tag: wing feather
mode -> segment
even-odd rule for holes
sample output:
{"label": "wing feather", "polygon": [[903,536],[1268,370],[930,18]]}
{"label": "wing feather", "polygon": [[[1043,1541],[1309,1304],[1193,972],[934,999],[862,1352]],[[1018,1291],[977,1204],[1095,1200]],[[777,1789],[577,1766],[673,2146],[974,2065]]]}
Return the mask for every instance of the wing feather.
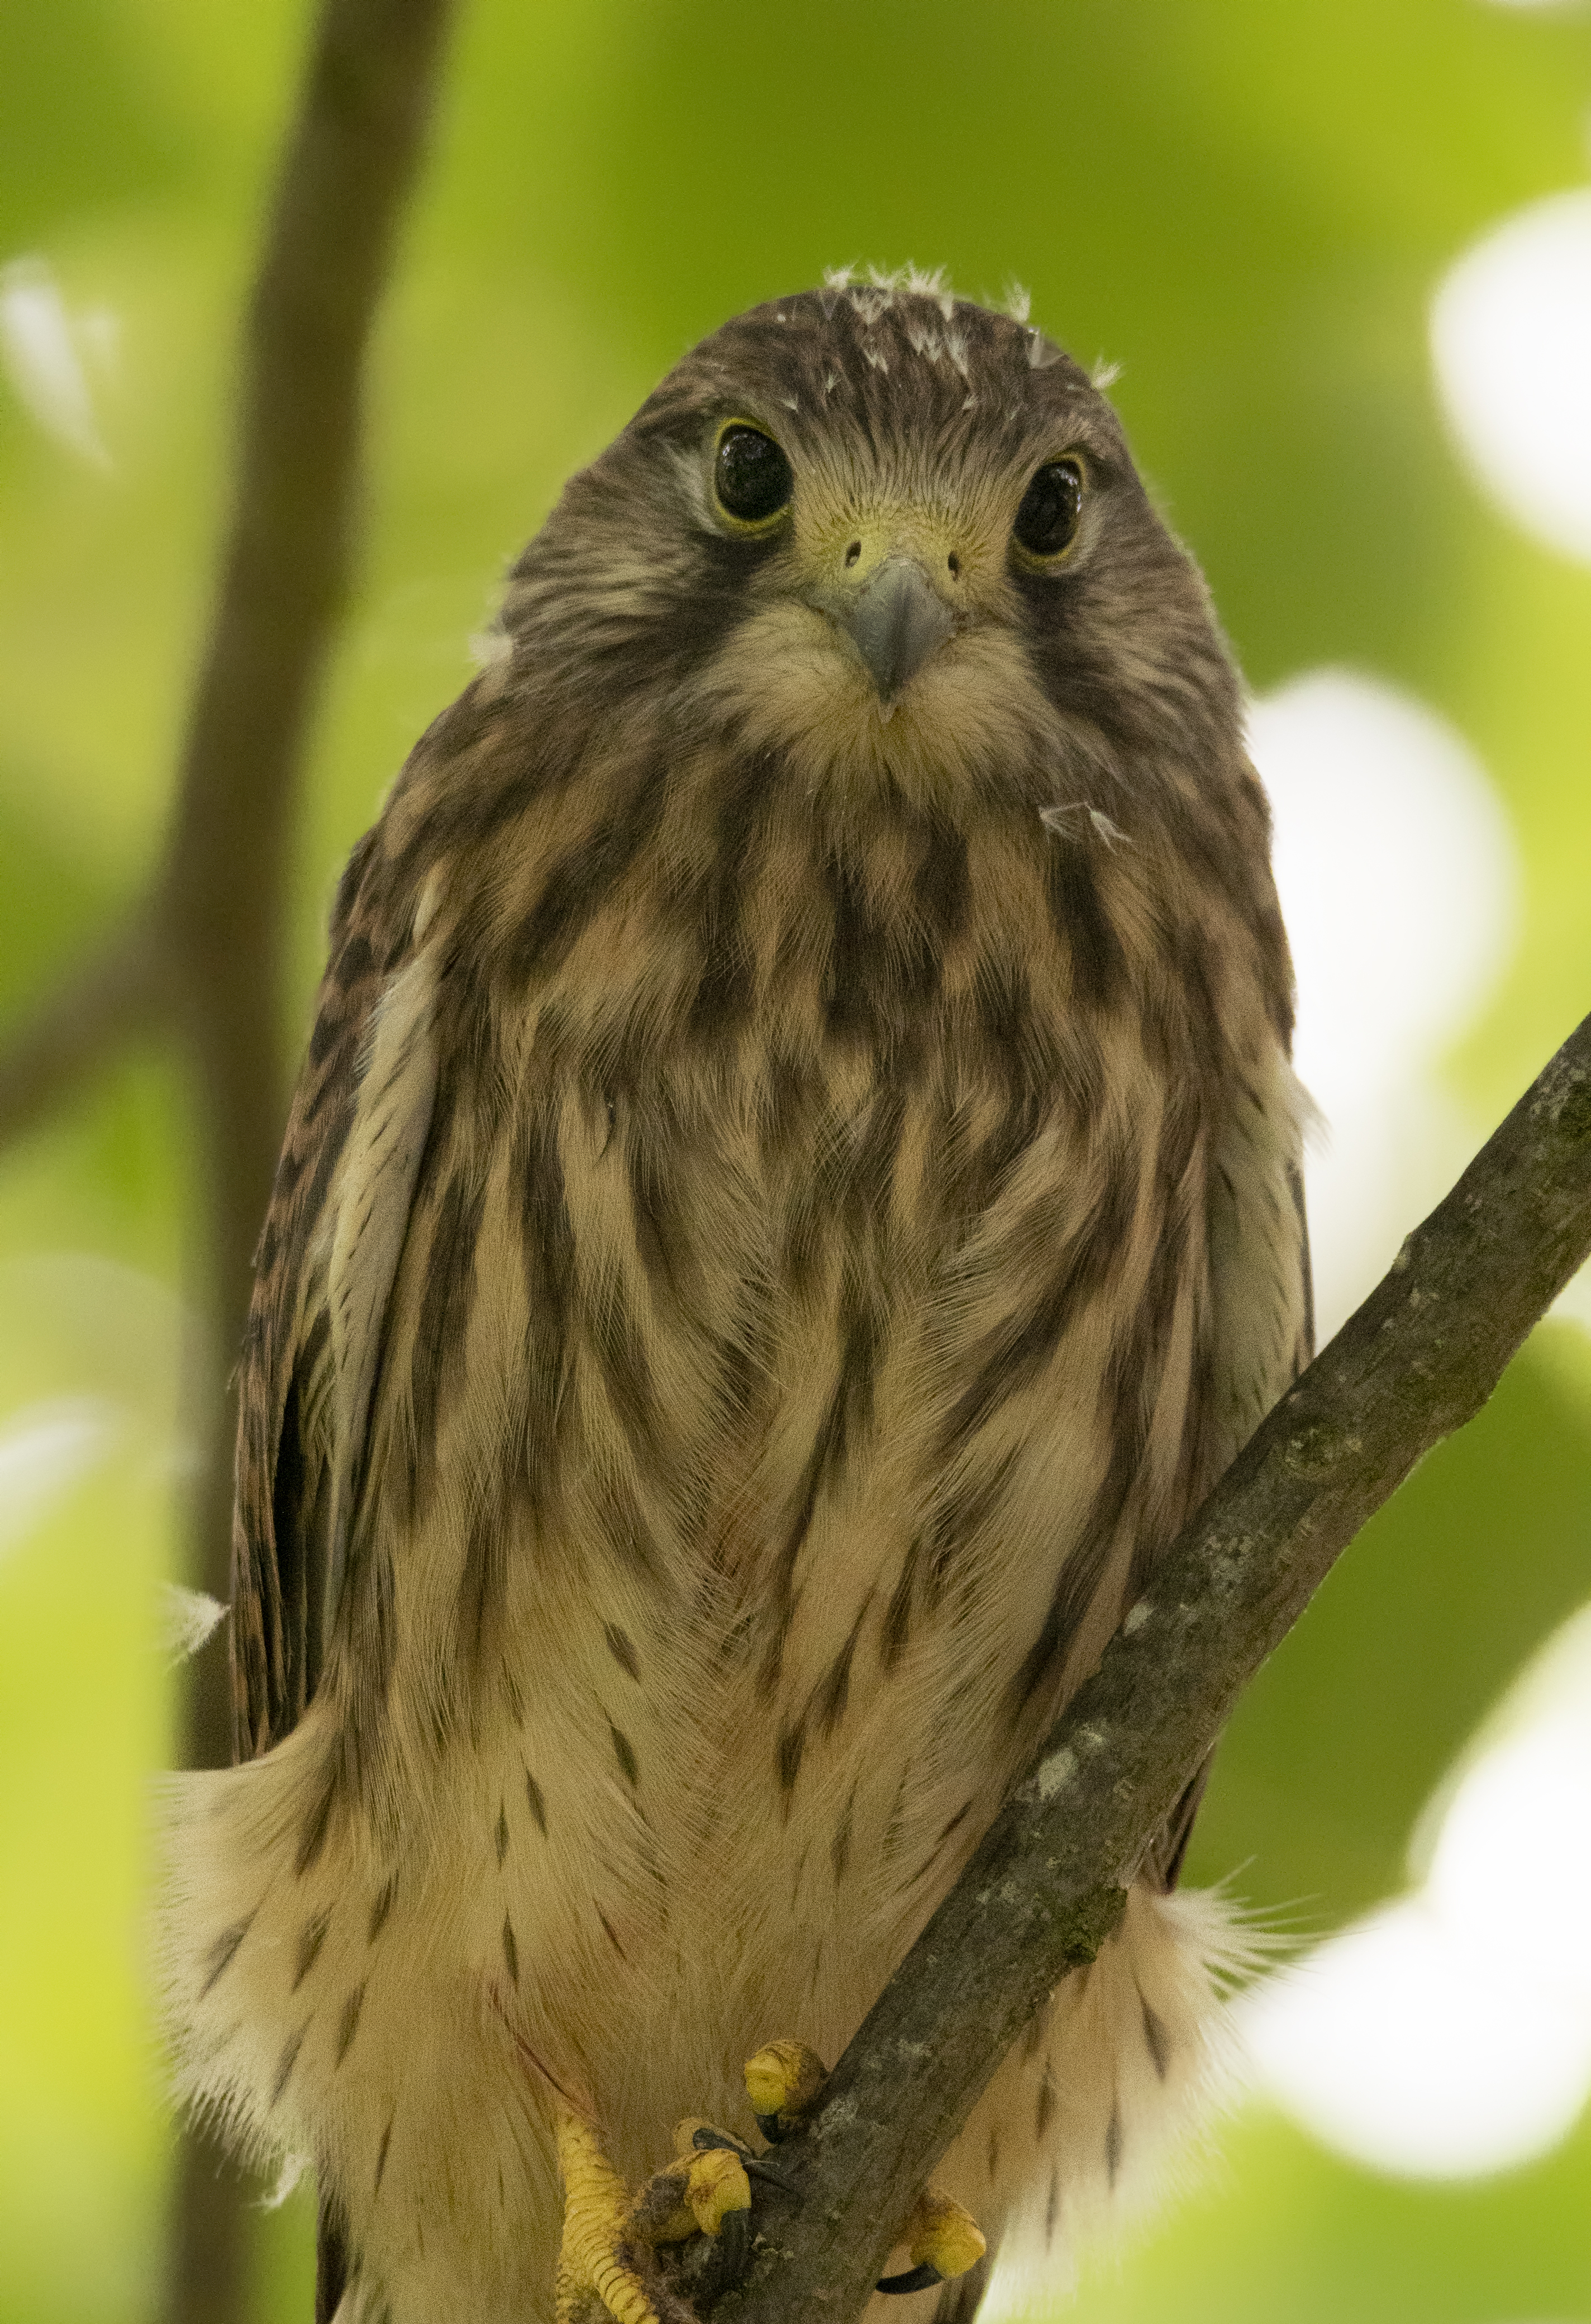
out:
{"label": "wing feather", "polygon": [[317,1685],[341,1586],[346,1536],[359,1489],[361,1459],[385,1318],[435,1099],[435,964],[420,946],[428,917],[425,900],[412,917],[386,897],[371,839],[350,862],[333,918],[330,957],[256,1262],[255,1285],[241,1369],[233,1557],[233,1680],[235,1757],[253,1757],[282,1738],[300,1719]]}
{"label": "wing feather", "polygon": [[[1311,1103],[1286,1063],[1280,1059],[1271,1089],[1246,1092],[1213,1154],[1209,1195],[1209,1258],[1214,1364],[1209,1388],[1205,1472],[1212,1485],[1313,1354],[1312,1289],[1301,1167],[1302,1134]],[[1207,1758],[1190,1783],[1145,1858],[1145,1875],[1166,1892],[1178,1881],[1212,1762]]]}
{"label": "wing feather", "polygon": [[326,1619],[329,1623],[340,1590],[387,1310],[409,1225],[413,1195],[433,1112],[437,1083],[435,1033],[436,971],[433,957],[421,951],[386,986],[373,1013],[373,1031],[343,1168],[331,1240],[327,1286],[333,1376],[332,1444]]}

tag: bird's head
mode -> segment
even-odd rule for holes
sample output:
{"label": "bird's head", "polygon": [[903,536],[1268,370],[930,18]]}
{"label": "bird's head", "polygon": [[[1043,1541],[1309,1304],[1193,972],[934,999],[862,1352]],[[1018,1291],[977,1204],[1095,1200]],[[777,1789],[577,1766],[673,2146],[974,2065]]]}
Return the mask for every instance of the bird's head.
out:
{"label": "bird's head", "polygon": [[1049,798],[1057,765],[1122,767],[1124,758],[1228,756],[1237,733],[1237,684],[1199,575],[1150,505],[1113,410],[1075,363],[1028,325],[954,298],[930,277],[828,286],[763,305],[727,324],[681,362],[601,458],[576,477],[516,569],[503,619],[515,648],[541,676],[559,675],[585,702],[664,701],[685,733],[704,724],[781,755],[817,786],[893,781],[922,793],[1007,783],[1022,766]]}

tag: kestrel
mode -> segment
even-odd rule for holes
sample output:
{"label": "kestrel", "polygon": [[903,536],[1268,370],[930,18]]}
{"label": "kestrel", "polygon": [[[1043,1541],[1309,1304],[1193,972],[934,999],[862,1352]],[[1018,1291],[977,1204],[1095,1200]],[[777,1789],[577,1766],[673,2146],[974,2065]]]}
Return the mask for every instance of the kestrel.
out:
{"label": "kestrel", "polygon": [[[1301,1365],[1311,1333],[1289,963],[1237,675],[1197,569],[1153,508],[1107,401],[1041,332],[914,275],[830,286],[757,307],[696,347],[564,496],[510,574],[494,657],[420,740],[339,886],[326,972],[262,1241],[241,1379],[233,1616],[238,1766],[173,1780],[164,1949],[186,2089],[251,2145],[308,2157],[322,2189],[321,2314],[343,2324],[512,2324],[648,2299],[644,2218],[713,2227],[756,2137],[743,2062],[781,2035],[833,2060],[1190,1512]],[[1207,2077],[1230,1935],[1215,1903],[1174,1893],[1198,1786],[1139,1870],[1121,1927],[1002,2066],[940,2176],[1007,2254],[1067,2247],[1093,2208],[1141,2175]],[[682,2115],[725,2128],[658,2181]],[[916,2301],[969,2314],[985,2270]]]}

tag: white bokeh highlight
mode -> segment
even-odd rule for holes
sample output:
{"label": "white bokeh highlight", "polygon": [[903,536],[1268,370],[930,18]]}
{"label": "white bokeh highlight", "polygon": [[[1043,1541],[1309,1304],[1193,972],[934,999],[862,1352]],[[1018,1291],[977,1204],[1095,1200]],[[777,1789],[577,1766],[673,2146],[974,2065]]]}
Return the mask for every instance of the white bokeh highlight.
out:
{"label": "white bokeh highlight", "polygon": [[[1323,2143],[1365,2164],[1402,2176],[1462,2180],[1519,2165],[1548,2151],[1570,2129],[1591,2093],[1591,1609],[1541,1655],[1432,1804],[1415,1836],[1412,1890],[1317,1948],[1294,1971],[1259,1988],[1240,2006],[1240,2026],[1262,2089]],[[1306,1167],[1322,1334],[1331,1332],[1385,1270],[1403,1236],[1443,1193],[1485,1134],[1442,1085],[1441,1059],[1486,1006],[1513,954],[1522,881],[1510,821],[1482,765],[1452,727],[1412,696],[1361,674],[1329,669],[1307,674],[1251,706],[1250,747],[1274,806],[1277,879],[1299,975],[1297,1067],[1326,1120]]]}
{"label": "white bokeh highlight", "polygon": [[1591,1607],[1566,1624],[1520,1681],[1416,1833],[1417,1889],[1320,1946],[1299,1969],[1249,1995],[1239,2006],[1240,2032],[1264,2088],[1295,2118],[1332,2149],[1393,2174],[1430,2179],[1468,2179],[1522,2165],[1550,2151],[1576,2123],[1591,2089]]}
{"label": "white bokeh highlight", "polygon": [[1453,728],[1412,696],[1357,672],[1326,670],[1307,674],[1250,706],[1249,749],[1273,804],[1275,872],[1298,976],[1297,1071],[1323,1118],[1310,1148],[1306,1176],[1320,1337],[1334,1330],[1389,1266],[1404,1234],[1441,1194],[1480,1142],[1481,1126],[1467,1121],[1439,1080],[1439,1059],[1485,1006],[1511,955],[1518,922],[1521,870],[1509,819],[1483,767]]}
{"label": "white bokeh highlight", "polygon": [[83,1396],[44,1400],[23,1407],[0,1421],[0,1558],[40,1527],[59,1501],[102,1460],[115,1434],[118,1417],[115,1408],[103,1398]]}
{"label": "white bokeh highlight", "polygon": [[189,1434],[179,1416],[180,1378],[194,1326],[171,1291],[147,1275],[89,1253],[57,1251],[0,1261],[0,1311],[9,1334],[32,1351],[41,1369],[71,1383],[67,1391],[0,1411],[0,1575],[32,1548],[71,1493],[108,1462],[116,1462],[130,1485],[152,1478],[162,1483],[184,1471],[193,1454]]}
{"label": "white bokeh highlight", "polygon": [[108,470],[112,464],[97,418],[87,364],[106,374],[114,369],[118,338],[115,317],[103,309],[71,316],[48,263],[32,254],[0,266],[0,364],[18,401],[45,433],[92,466]]}
{"label": "white bokeh highlight", "polygon": [[1437,379],[1450,426],[1481,488],[1504,512],[1541,541],[1576,559],[1591,561],[1591,188],[1550,197],[1510,217],[1461,255],[1441,281],[1431,306],[1430,338]]}

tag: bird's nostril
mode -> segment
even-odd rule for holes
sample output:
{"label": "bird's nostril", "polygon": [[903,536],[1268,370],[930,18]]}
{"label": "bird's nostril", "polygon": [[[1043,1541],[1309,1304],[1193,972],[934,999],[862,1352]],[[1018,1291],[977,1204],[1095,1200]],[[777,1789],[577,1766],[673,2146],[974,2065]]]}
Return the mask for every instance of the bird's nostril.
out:
{"label": "bird's nostril", "polygon": [[961,570],[961,561],[958,555],[953,551],[949,554],[947,561],[949,572],[952,577],[958,577]]}
{"label": "bird's nostril", "polygon": [[861,544],[859,539],[851,541],[845,553],[844,562],[847,568],[853,567],[860,557]]}

